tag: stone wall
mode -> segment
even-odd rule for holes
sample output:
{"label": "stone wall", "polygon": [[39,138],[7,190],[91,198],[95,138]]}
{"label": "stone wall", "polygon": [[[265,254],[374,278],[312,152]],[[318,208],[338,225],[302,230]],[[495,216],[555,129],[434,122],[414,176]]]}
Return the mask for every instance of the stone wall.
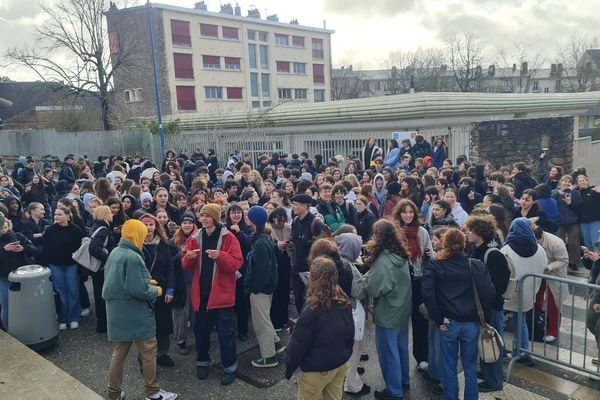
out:
{"label": "stone wall", "polygon": [[564,170],[568,171],[572,170],[573,160],[574,122],[573,117],[561,117],[559,118],[546,118],[515,120],[477,122],[473,124],[470,139],[471,158],[476,162],[491,162],[496,168],[521,161],[529,165],[535,164],[541,153],[541,148],[550,148],[549,159],[553,164],[562,166]]}

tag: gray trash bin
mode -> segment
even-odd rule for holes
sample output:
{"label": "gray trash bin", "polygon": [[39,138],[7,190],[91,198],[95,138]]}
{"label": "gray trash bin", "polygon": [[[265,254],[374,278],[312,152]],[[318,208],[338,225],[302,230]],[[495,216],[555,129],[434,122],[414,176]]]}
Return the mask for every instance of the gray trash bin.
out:
{"label": "gray trash bin", "polygon": [[55,345],[58,335],[58,326],[52,281],[50,281],[51,269],[38,265],[27,265],[19,268],[9,274],[9,333],[19,341],[35,350],[43,349]]}

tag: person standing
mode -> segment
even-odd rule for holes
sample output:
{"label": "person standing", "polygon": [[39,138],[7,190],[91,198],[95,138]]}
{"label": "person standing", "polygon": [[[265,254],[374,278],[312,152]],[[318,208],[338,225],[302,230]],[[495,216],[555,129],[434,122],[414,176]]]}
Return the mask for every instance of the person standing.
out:
{"label": "person standing", "polygon": [[289,320],[289,295],[290,289],[292,248],[290,240],[291,238],[291,226],[287,221],[287,213],[285,209],[281,207],[277,207],[269,216],[271,234],[275,244],[275,252],[277,267],[277,283],[272,296],[271,315],[271,319],[276,332],[282,330]]}
{"label": "person standing", "polygon": [[65,330],[68,324],[71,329],[79,329],[80,313],[79,280],[77,263],[73,260],[72,255],[81,245],[83,234],[80,228],[72,222],[72,215],[70,210],[63,206],[58,206],[54,213],[54,224],[49,226],[42,237],[42,252],[52,272],[52,280],[54,287],[60,298],[60,305],[58,310],[59,329]]}
{"label": "person standing", "polygon": [[557,201],[559,213],[557,219],[558,230],[555,235],[564,240],[567,246],[569,258],[569,268],[576,271],[578,268],[577,264],[581,256],[580,241],[580,231],[578,223],[578,214],[582,199],[580,192],[572,183],[572,179],[570,175],[564,175],[560,180],[560,189],[555,189],[552,193],[552,197]]}
{"label": "person standing", "polygon": [[161,390],[156,378],[156,354],[157,348],[155,319],[149,303],[163,295],[162,287],[154,285],[143,258],[142,248],[147,234],[146,226],[138,220],[129,220],[123,224],[119,245],[110,254],[105,264],[102,296],[106,303],[108,340],[116,343],[112,356],[109,373],[108,394],[109,400],[121,400],[126,397],[121,388],[123,377],[123,366],[132,344],[134,343],[141,358],[146,400],[173,400],[177,398],[177,394]]}
{"label": "person standing", "polygon": [[224,372],[221,382],[222,385],[230,385],[235,379],[235,374],[237,367],[234,313],[236,274],[243,264],[243,259],[239,243],[233,234],[220,223],[221,209],[217,204],[207,204],[200,210],[200,221],[202,228],[187,240],[185,249],[182,256],[182,266],[184,270],[192,271],[194,275],[191,294],[193,308],[196,313],[194,327],[197,357],[196,366],[196,374],[199,379],[204,380],[208,378],[210,362],[209,350],[211,329],[216,325],[217,335],[219,340],[221,361]]}
{"label": "person standing", "polygon": [[371,267],[366,276],[366,290],[369,296],[374,299],[373,313],[376,330],[376,346],[381,370],[386,386],[384,390],[374,392],[375,398],[389,400],[398,400],[403,399],[403,391],[409,389],[410,385],[409,359],[408,352],[408,322],[411,316],[412,308],[412,292],[409,265],[409,251],[405,246],[402,233],[396,224],[388,220],[382,219],[375,223],[373,230],[373,236],[367,245],[367,251],[369,255],[365,262]]}
{"label": "person standing", "polygon": [[341,400],[343,395],[343,383],[348,367],[347,362],[351,356],[354,339],[354,323],[349,299],[338,284],[337,269],[334,261],[327,257],[318,257],[312,261],[307,290],[306,306],[301,313],[289,342],[285,376],[289,380],[296,369],[300,368],[302,373],[298,380],[298,400],[319,400],[322,394],[324,400]]}
{"label": "person standing", "polygon": [[270,314],[272,295],[277,282],[277,266],[273,240],[270,235],[270,231],[265,227],[268,218],[266,210],[262,207],[254,205],[248,212],[248,219],[250,224],[255,230],[255,234],[252,240],[250,253],[248,259],[247,271],[244,280],[245,291],[250,297],[252,324],[255,331],[261,354],[261,358],[252,361],[253,366],[259,368],[277,367],[278,363],[276,354],[282,352],[285,348],[276,333],[270,318]]}

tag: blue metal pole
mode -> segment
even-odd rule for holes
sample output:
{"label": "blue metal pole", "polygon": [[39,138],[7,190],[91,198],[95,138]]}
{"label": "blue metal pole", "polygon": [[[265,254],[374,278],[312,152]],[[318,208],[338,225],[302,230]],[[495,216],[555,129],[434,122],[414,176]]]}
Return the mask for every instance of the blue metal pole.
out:
{"label": "blue metal pole", "polygon": [[153,33],[151,10],[151,3],[147,0],[148,27],[149,31],[151,45],[152,59],[153,68],[154,84],[156,103],[156,107],[159,131],[160,147],[160,160],[161,166],[164,156],[165,158],[165,142],[162,119],[159,90],[157,72],[156,58],[155,53]]}

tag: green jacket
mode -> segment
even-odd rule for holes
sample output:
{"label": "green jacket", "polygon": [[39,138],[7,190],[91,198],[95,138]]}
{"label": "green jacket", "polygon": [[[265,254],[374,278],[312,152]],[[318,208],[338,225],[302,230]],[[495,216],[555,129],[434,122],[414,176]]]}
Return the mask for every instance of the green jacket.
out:
{"label": "green jacket", "polygon": [[373,298],[374,302],[373,315],[374,313],[374,321],[377,326],[388,328],[400,328],[406,325],[411,317],[412,309],[412,290],[408,259],[391,252],[384,250],[375,261],[371,267],[367,275],[367,284],[366,289],[369,296]]}
{"label": "green jacket", "polygon": [[144,340],[154,337],[156,333],[155,319],[151,301],[156,299],[158,292],[157,288],[148,284],[152,278],[143,260],[141,251],[132,243],[122,238],[118,245],[110,254],[105,264],[102,296],[106,302],[107,326],[108,337],[109,341],[135,341]]}
{"label": "green jacket", "polygon": [[273,240],[270,235],[264,234],[257,234],[252,241],[252,249],[249,255],[248,265],[244,282],[245,292],[248,294],[272,294],[277,283],[277,266]]}

